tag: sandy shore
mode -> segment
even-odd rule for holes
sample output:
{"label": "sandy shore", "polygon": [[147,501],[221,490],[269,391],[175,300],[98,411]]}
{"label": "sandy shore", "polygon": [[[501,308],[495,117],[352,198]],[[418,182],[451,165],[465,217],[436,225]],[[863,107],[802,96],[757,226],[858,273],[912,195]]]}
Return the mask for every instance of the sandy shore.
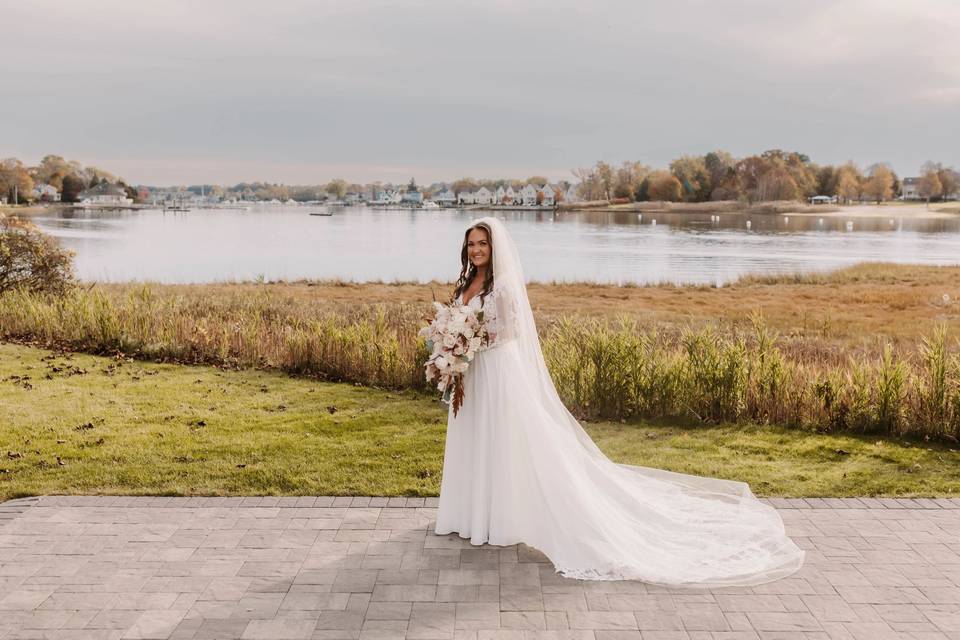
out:
{"label": "sandy shore", "polygon": [[790,215],[817,216],[831,218],[854,218],[881,217],[923,219],[940,219],[957,217],[960,213],[960,203],[938,203],[932,204],[928,207],[922,203],[886,203],[878,205],[853,205],[840,207],[839,210],[819,212],[814,209],[794,212]]}

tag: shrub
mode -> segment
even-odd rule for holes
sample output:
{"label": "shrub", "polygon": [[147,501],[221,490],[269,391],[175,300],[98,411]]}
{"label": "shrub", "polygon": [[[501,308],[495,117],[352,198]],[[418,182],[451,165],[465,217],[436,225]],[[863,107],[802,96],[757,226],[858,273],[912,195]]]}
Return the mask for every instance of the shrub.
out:
{"label": "shrub", "polygon": [[44,234],[32,223],[15,217],[0,214],[0,293],[14,289],[22,289],[31,292],[63,293],[73,282],[72,252],[64,249],[57,244],[55,240]]}

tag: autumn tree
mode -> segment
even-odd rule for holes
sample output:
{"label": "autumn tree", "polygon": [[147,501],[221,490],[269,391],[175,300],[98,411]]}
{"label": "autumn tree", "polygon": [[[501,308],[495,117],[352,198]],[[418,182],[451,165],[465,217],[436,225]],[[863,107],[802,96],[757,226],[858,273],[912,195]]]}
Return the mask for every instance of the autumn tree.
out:
{"label": "autumn tree", "polygon": [[34,182],[30,175],[28,170],[21,161],[15,158],[8,158],[0,162],[0,197],[7,197],[8,201],[12,203],[16,200],[22,201],[29,197],[29,193],[34,187]]}
{"label": "autumn tree", "polygon": [[705,158],[698,156],[681,156],[670,163],[670,171],[682,185],[683,199],[692,202],[700,202],[708,200],[713,189],[711,175],[706,165]]}
{"label": "autumn tree", "polygon": [[636,200],[640,186],[643,181],[651,171],[651,169],[639,162],[635,162],[625,161],[615,171],[613,189],[613,196],[616,198],[626,198],[632,201]]}
{"label": "autumn tree", "polygon": [[342,200],[345,196],[348,190],[348,183],[342,179],[339,178],[332,180],[326,185],[325,190],[329,193],[334,194],[338,200]]}
{"label": "autumn tree", "polygon": [[736,188],[735,173],[734,168],[737,162],[729,152],[718,150],[706,154],[703,158],[704,165],[709,175],[711,189],[708,199],[713,200],[734,200],[739,198]]}
{"label": "autumn tree", "polygon": [[921,175],[936,174],[938,180],[940,184],[939,192],[929,197],[936,197],[941,196],[945,198],[952,196],[957,193],[960,186],[960,175],[951,167],[947,167],[939,162],[926,162],[921,169]]}
{"label": "autumn tree", "polygon": [[925,169],[918,183],[918,194],[925,199],[928,205],[931,199],[939,197],[943,192],[943,186],[938,171],[933,167],[925,165]]}
{"label": "autumn tree", "polygon": [[477,181],[471,178],[461,178],[461,179],[454,181],[450,188],[457,196],[462,192],[471,192],[479,189],[479,185]]}
{"label": "autumn tree", "polygon": [[849,162],[837,169],[835,185],[835,192],[831,195],[836,195],[842,202],[849,202],[855,199],[859,199],[862,189],[863,176],[858,167],[851,162]]}
{"label": "autumn tree", "polygon": [[62,190],[64,177],[74,174],[74,168],[62,157],[55,155],[48,155],[43,158],[38,166],[34,169],[33,176],[35,181],[55,187],[58,191]]}
{"label": "autumn tree", "polygon": [[658,200],[674,202],[682,200],[682,186],[679,180],[671,173],[667,171],[660,170],[652,173],[649,177],[649,185],[647,189],[647,194],[650,200]]}
{"label": "autumn tree", "polygon": [[577,193],[580,198],[586,201],[593,201],[606,199],[603,185],[598,174],[594,168],[578,168],[571,171],[577,179],[578,183]]}
{"label": "autumn tree", "polygon": [[891,198],[893,193],[894,174],[885,164],[879,163],[871,166],[869,170],[869,176],[863,183],[862,191],[869,199],[873,200],[878,204]]}

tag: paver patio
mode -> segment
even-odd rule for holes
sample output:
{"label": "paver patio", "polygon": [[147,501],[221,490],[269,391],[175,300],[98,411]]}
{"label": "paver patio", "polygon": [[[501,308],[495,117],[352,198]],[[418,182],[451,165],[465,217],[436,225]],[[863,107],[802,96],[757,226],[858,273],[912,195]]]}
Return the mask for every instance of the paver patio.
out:
{"label": "paver patio", "polygon": [[793,576],[760,586],[716,589],[665,588],[636,582],[592,582],[563,579],[541,553],[526,545],[474,547],[456,535],[433,535],[437,499],[349,497],[233,498],[101,497],[48,496],[0,503],[0,638],[244,638],[313,638],[325,640],[449,640],[854,639],[960,639],[960,499],[769,499],[780,510],[789,534],[808,552],[805,566]]}

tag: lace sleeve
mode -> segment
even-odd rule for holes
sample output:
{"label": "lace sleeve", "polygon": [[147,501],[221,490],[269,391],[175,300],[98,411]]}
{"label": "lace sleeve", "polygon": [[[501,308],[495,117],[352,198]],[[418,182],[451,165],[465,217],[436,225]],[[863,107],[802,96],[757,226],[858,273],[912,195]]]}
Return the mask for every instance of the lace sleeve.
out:
{"label": "lace sleeve", "polygon": [[484,305],[488,312],[485,321],[489,337],[489,347],[495,346],[516,338],[519,332],[518,327],[518,313],[516,299],[505,289],[495,289],[491,293],[489,302]]}

